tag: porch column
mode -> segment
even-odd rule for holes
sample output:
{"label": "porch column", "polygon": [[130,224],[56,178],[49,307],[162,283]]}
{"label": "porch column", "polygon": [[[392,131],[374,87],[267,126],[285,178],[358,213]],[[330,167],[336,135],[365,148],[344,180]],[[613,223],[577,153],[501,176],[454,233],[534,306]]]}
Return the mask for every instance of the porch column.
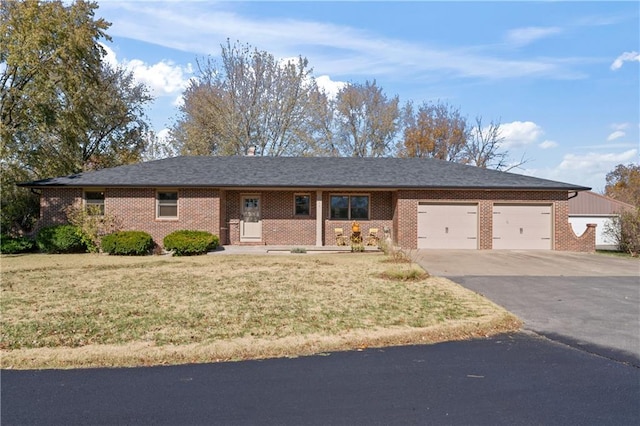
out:
{"label": "porch column", "polygon": [[319,189],[316,193],[316,246],[323,246],[323,202],[322,204],[323,192]]}

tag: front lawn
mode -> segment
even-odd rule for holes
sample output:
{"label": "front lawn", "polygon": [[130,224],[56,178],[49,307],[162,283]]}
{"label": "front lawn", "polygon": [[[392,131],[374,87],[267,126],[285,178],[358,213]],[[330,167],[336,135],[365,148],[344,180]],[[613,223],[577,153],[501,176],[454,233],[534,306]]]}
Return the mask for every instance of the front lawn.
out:
{"label": "front lawn", "polygon": [[76,255],[46,255],[38,254],[3,256],[0,307],[2,368],[53,368],[169,364],[301,355],[369,346],[431,342],[480,336],[517,329],[520,324],[516,318],[480,296],[442,278],[433,277],[403,282],[402,276],[420,276],[394,272],[415,266],[387,263],[383,254],[341,254],[297,255],[167,257],[163,256],[123,257],[90,254]]}

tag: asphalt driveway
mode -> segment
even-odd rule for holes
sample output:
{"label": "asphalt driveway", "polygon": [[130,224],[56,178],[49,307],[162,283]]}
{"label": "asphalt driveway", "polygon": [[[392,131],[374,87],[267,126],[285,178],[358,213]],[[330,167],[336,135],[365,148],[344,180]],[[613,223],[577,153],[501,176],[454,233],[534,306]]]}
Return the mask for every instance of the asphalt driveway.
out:
{"label": "asphalt driveway", "polygon": [[614,257],[600,254],[570,253],[547,251],[507,251],[421,250],[416,253],[416,260],[433,275],[445,276],[462,285],[481,294],[520,317],[525,322],[525,328],[553,340],[612,359],[640,366],[640,260]]}

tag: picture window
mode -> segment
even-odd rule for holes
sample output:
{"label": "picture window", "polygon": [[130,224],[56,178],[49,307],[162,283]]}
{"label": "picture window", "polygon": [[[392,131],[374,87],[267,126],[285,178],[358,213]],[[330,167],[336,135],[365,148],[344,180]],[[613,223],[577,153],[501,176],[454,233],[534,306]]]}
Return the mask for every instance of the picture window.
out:
{"label": "picture window", "polygon": [[355,219],[365,220],[369,219],[369,195],[332,195],[330,202],[330,219],[357,220]]}

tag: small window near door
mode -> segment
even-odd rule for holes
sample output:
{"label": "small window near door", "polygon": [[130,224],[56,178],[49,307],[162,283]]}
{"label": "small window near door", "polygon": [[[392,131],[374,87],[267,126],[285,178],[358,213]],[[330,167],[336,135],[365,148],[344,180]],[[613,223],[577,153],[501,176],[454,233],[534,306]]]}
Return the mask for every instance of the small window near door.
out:
{"label": "small window near door", "polygon": [[163,191],[157,193],[157,218],[178,218],[178,191]]}
{"label": "small window near door", "polygon": [[100,216],[104,215],[105,207],[105,197],[103,191],[85,191],[85,204],[86,210],[89,215]]}
{"label": "small window near door", "polygon": [[295,194],[295,216],[310,216],[310,195],[306,194]]}

